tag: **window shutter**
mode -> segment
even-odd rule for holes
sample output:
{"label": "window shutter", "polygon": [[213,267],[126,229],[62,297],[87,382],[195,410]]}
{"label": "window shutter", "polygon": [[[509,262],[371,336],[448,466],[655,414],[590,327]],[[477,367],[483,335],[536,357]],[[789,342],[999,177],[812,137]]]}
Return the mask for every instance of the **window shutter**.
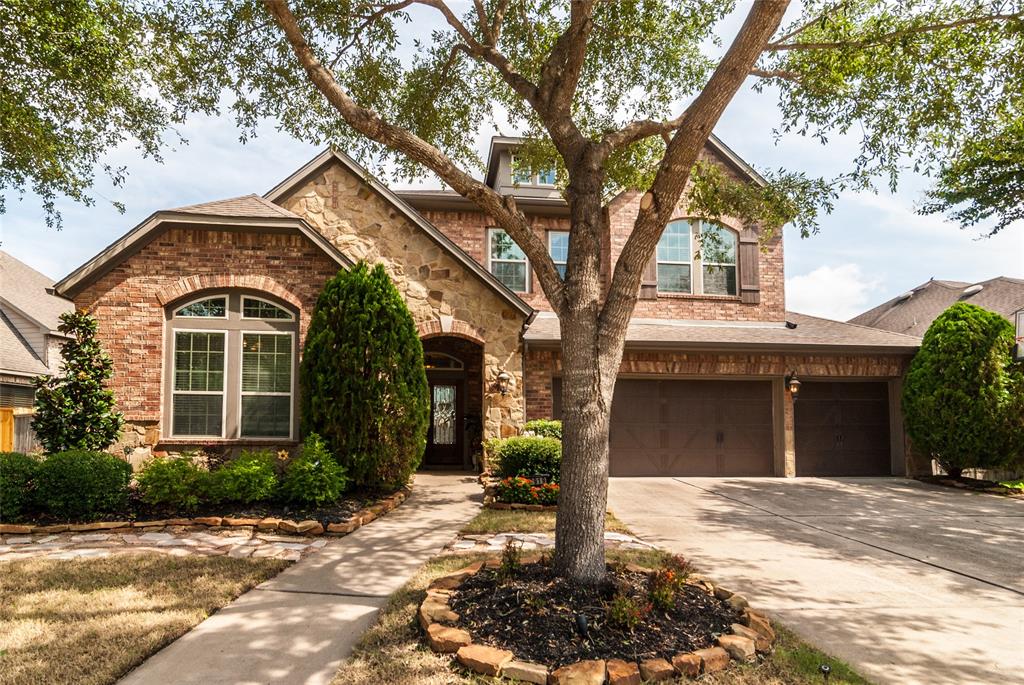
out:
{"label": "window shutter", "polygon": [[760,303],[759,264],[759,244],[758,237],[755,231],[746,227],[740,234],[739,241],[739,265],[740,295],[742,303],[755,304]]}
{"label": "window shutter", "polygon": [[639,299],[644,300],[652,300],[657,299],[657,250],[654,255],[652,255],[643,272],[640,290]]}

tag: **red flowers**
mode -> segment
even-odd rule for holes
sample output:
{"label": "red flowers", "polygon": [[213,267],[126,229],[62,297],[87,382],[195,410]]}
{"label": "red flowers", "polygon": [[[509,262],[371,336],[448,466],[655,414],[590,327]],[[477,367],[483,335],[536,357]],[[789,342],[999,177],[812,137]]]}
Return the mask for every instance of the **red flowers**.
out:
{"label": "red flowers", "polygon": [[542,485],[534,485],[531,479],[521,476],[504,478],[497,486],[497,496],[500,501],[510,503],[553,505],[557,504],[560,489],[557,483],[546,483]]}

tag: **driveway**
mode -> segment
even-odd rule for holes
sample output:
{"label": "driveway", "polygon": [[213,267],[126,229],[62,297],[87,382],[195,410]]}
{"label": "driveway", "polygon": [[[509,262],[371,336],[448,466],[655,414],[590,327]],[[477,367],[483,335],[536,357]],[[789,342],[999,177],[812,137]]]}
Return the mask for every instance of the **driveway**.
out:
{"label": "driveway", "polygon": [[763,608],[811,643],[855,665],[863,674],[881,683],[1024,683],[1024,502],[891,478],[817,479],[612,478],[608,506],[640,537],[686,556],[716,580],[745,594],[754,606]]}

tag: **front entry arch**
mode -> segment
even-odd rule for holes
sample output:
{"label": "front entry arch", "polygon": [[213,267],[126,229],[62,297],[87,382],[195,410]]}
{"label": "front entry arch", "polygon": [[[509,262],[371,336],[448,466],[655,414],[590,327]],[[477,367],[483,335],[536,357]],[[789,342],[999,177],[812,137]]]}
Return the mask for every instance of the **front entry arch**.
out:
{"label": "front entry arch", "polygon": [[471,467],[473,453],[479,449],[482,418],[482,371],[483,347],[465,338],[447,336],[435,336],[423,341],[424,357],[430,396],[430,416],[423,469],[462,469]]}

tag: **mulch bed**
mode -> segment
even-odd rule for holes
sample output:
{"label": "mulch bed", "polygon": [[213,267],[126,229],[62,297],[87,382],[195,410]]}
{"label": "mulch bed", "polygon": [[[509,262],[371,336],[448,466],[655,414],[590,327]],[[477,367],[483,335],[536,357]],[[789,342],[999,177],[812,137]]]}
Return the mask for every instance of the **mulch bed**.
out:
{"label": "mulch bed", "polygon": [[[614,624],[607,619],[605,605],[619,591],[646,602],[648,575],[610,564],[607,580],[598,587],[582,587],[555,576],[549,567],[538,562],[522,565],[513,580],[502,580],[495,569],[486,568],[464,581],[450,599],[451,608],[460,615],[459,626],[468,630],[476,642],[512,651],[519,660],[548,664],[555,667],[584,660],[622,658],[638,661],[658,657],[671,659],[673,655],[712,646],[717,635],[730,633],[730,624],[739,622],[739,612],[696,586],[688,585],[678,595],[675,607],[669,612],[649,610],[634,631]],[[580,637],[577,626],[577,613],[587,617],[587,638]]]}
{"label": "mulch bed", "polygon": [[936,475],[934,476],[919,476],[915,479],[925,483],[974,491],[1013,496],[1024,497],[1024,490],[1004,486],[997,482],[983,479],[977,479],[964,476],[955,478],[945,475]]}

